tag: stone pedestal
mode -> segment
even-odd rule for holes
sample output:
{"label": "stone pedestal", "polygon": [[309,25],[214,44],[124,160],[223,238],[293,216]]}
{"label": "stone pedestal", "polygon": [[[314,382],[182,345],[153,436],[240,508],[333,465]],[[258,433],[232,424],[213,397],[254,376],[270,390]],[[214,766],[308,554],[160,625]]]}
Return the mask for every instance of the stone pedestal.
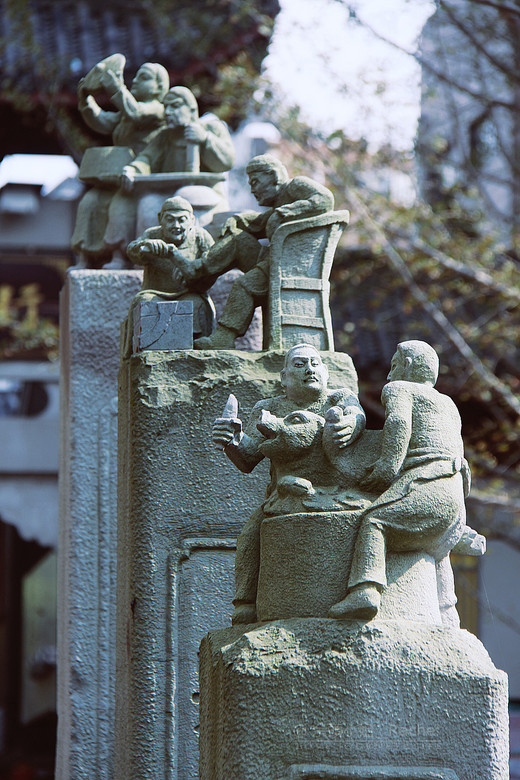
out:
{"label": "stone pedestal", "polygon": [[[235,539],[248,516],[262,503],[268,478],[268,463],[262,463],[249,475],[241,474],[211,443],[210,433],[213,420],[221,415],[230,391],[239,399],[239,415],[246,419],[255,402],[281,392],[278,376],[283,364],[283,353],[181,350],[173,352],[143,352],[124,362],[120,374],[119,411],[118,606],[116,738],[116,777],[120,780],[195,780],[198,776],[198,710],[197,647],[209,629],[229,624],[234,588],[233,560]],[[333,353],[324,355],[331,374],[330,387],[358,387],[350,357]]]}
{"label": "stone pedestal", "polygon": [[453,779],[464,780],[507,780],[508,772],[507,678],[503,672],[496,670],[480,641],[466,631],[403,621],[339,621],[313,618],[282,620],[265,624],[210,632],[202,642],[200,656],[201,712],[201,780],[342,780]]}

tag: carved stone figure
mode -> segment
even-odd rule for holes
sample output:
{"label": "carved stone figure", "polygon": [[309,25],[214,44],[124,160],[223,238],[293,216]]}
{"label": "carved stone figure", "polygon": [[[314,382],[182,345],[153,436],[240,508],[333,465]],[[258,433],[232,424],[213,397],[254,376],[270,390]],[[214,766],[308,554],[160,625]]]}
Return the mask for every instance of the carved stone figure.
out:
{"label": "carved stone figure", "polygon": [[268,207],[263,213],[248,212],[232,216],[224,225],[221,236],[203,260],[197,273],[193,268],[188,273],[206,275],[221,275],[235,266],[245,273],[233,285],[215,331],[210,337],[204,337],[195,341],[194,347],[198,349],[234,349],[235,339],[245,333],[252,319],[255,307],[265,301],[269,288],[269,269],[270,261],[269,248],[258,243],[262,239],[271,239],[276,229],[283,223],[325,213],[333,209],[334,203],[333,195],[327,188],[308,178],[301,176],[291,179],[282,163],[270,154],[254,157],[246,167],[252,193],[260,205]]}
{"label": "carved stone figure", "polygon": [[421,341],[408,341],[398,345],[382,395],[386,418],[382,438],[381,454],[360,484],[368,490],[378,490],[379,496],[363,514],[355,545],[346,598],[331,607],[329,615],[336,618],[370,618],[377,614],[381,599],[381,592],[386,586],[386,552],[426,551],[437,560],[443,559],[461,538],[465,527],[464,497],[469,491],[470,471],[464,458],[460,416],[453,400],[434,389],[438,373],[438,356],[431,346]]}
{"label": "carved stone figure", "polygon": [[[76,223],[72,239],[72,248],[78,256],[78,267],[85,267],[90,263],[108,259],[110,254],[103,240],[107,224],[109,204],[118,186],[118,178],[125,164],[134,154],[138,154],[164,124],[164,106],[162,100],[169,87],[169,76],[165,68],[157,63],[145,63],[139,68],[129,91],[123,80],[124,56],[117,53],[99,63],[78,84],[78,106],[85,123],[94,130],[102,134],[111,136],[113,144],[122,149],[110,149],[106,147],[96,147],[87,151],[81,173],[82,178],[96,185],[83,196],[78,207]],[[99,90],[107,93],[115,110],[109,111],[101,109],[94,96]]]}
{"label": "carved stone figure", "polygon": [[[223,173],[231,168],[234,162],[234,148],[226,125],[211,114],[199,119],[197,100],[189,89],[177,86],[170,89],[164,97],[164,112],[166,125],[142,150],[135,159],[123,168],[121,180],[122,186],[111,201],[108,217],[108,223],[104,238],[105,244],[113,252],[119,252],[123,254],[129,242],[134,236],[137,208],[137,200],[134,194],[135,184],[140,175],[186,172],[194,175],[192,183],[197,182],[196,175],[200,172]],[[224,192],[217,182],[213,187],[220,199],[224,201]],[[172,181],[170,185],[172,192],[180,186]],[[183,184],[191,182],[188,176]]]}
{"label": "carved stone figure", "polygon": [[[240,419],[231,417],[218,418],[213,425],[213,442],[223,448],[228,458],[244,473],[249,473],[264,457],[272,455],[269,451],[271,436],[270,416],[286,419],[286,427],[303,422],[317,424],[305,444],[311,445],[324,414],[332,407],[338,407],[342,413],[341,418],[333,423],[333,438],[337,447],[342,450],[356,440],[365,427],[365,415],[356,396],[348,389],[328,390],[328,371],[317,350],[308,344],[299,344],[287,351],[281,377],[284,394],[257,402],[243,431]],[[260,557],[260,528],[281,474],[272,467],[270,483],[267,490],[267,502],[255,511],[247,522],[238,539],[235,565],[236,587],[233,618],[234,623],[254,622],[256,618],[256,598]],[[289,492],[307,491],[307,484],[295,481]],[[330,481],[324,474],[324,484]],[[301,474],[295,473],[291,477],[296,478]]]}
{"label": "carved stone figure", "polygon": [[178,259],[182,259],[183,267],[199,260],[213,244],[213,240],[208,232],[196,224],[191,203],[178,196],[165,200],[158,215],[160,225],[148,228],[141,237],[130,243],[127,249],[128,258],[134,263],[144,267],[143,281],[141,290],[132,301],[127,324],[125,344],[123,354],[127,356],[131,353],[131,342],[133,327],[133,310],[141,301],[156,300],[191,300],[193,304],[193,331],[196,335],[211,333],[214,321],[214,309],[207,292],[214,279],[200,278],[188,284],[178,267]]}

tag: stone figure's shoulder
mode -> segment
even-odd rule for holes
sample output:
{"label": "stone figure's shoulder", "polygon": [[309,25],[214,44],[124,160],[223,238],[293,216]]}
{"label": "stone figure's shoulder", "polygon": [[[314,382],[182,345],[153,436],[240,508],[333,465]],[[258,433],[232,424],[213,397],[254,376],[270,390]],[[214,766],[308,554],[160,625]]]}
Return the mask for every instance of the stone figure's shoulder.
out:
{"label": "stone figure's shoulder", "polygon": [[252,411],[252,416],[260,414],[262,410],[268,411],[278,416],[285,416],[289,410],[289,403],[285,395],[281,395],[263,399],[262,399],[255,404]]}
{"label": "stone figure's shoulder", "polygon": [[194,229],[195,231],[195,237],[197,244],[201,250],[201,251],[205,251],[214,244],[214,240],[210,233],[202,227],[197,224]]}
{"label": "stone figure's shoulder", "polygon": [[220,136],[225,135],[229,135],[229,131],[226,124],[221,120],[213,113],[208,113],[200,117],[200,122],[208,132],[214,133]]}
{"label": "stone figure's shoulder", "polygon": [[162,230],[161,226],[152,226],[154,227],[146,228],[139,240],[152,239],[158,239],[162,238]]}

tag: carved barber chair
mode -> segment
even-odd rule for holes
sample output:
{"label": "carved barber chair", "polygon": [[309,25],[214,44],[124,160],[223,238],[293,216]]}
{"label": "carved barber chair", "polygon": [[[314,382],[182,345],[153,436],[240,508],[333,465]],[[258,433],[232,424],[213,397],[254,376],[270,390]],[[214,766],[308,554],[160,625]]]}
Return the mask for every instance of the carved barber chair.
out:
{"label": "carved barber chair", "polygon": [[270,285],[267,305],[264,309],[264,348],[284,350],[301,340],[310,343],[319,350],[334,351],[332,324],[329,305],[329,277],[335,251],[341,235],[349,220],[349,211],[335,211],[312,217],[283,223],[273,234],[270,251]]}

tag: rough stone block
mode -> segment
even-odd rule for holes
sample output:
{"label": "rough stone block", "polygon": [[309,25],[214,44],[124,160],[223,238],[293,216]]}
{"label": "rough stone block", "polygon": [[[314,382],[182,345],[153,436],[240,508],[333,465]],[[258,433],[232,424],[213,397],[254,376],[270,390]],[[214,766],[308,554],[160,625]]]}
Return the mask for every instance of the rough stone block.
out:
{"label": "rough stone block", "polygon": [[284,780],[304,777],[308,780],[383,780],[411,779],[505,780],[508,776],[508,749],[507,676],[493,665],[482,644],[471,633],[458,629],[424,626],[404,621],[341,621],[321,619],[295,619],[209,632],[200,649],[201,780]]}
{"label": "rough stone block", "polygon": [[[120,374],[119,419],[119,470],[120,490],[118,536],[118,612],[116,738],[116,777],[128,780],[195,780],[198,776],[197,758],[198,722],[197,645],[209,629],[229,623],[232,608],[234,541],[252,511],[264,501],[269,464],[258,464],[256,477],[239,473],[230,461],[210,443],[212,421],[222,413],[231,389],[236,395],[245,418],[258,400],[281,392],[279,378],[284,359],[284,352],[242,352],[235,350],[204,351],[180,350],[169,352],[144,351],[124,362]],[[357,392],[357,379],[350,357],[340,353],[325,353],[323,357],[329,368],[331,387],[348,387]]]}
{"label": "rough stone block", "polygon": [[133,335],[133,352],[135,353],[145,350],[191,349],[193,344],[193,301],[170,301],[148,300],[139,302],[135,307],[133,313],[134,330]]}

